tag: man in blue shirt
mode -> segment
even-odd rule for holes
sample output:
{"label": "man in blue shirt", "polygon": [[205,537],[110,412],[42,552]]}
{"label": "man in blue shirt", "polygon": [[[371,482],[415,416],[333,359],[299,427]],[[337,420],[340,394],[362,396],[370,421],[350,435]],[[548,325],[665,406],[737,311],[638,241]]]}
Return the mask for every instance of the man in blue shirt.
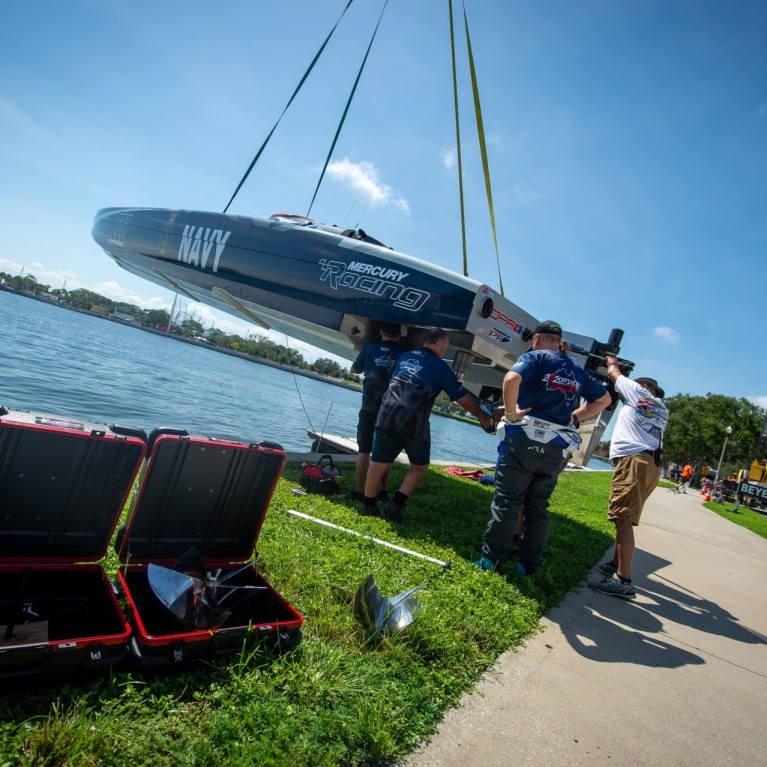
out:
{"label": "man in blue shirt", "polygon": [[[355,475],[356,485],[351,495],[352,500],[363,501],[366,478],[370,460],[375,422],[377,418],[383,396],[387,389],[394,366],[403,350],[399,343],[401,336],[401,326],[393,323],[381,323],[379,327],[381,341],[368,343],[360,352],[351,367],[351,372],[356,374],[364,373],[362,401],[358,419],[357,436],[358,450]],[[378,496],[380,500],[388,501],[387,487],[389,475],[389,470],[381,478]]]}
{"label": "man in blue shirt", "polygon": [[503,395],[505,413],[503,421],[504,433],[496,474],[494,499],[491,505],[491,518],[483,538],[483,557],[476,563],[482,570],[493,570],[514,555],[512,550],[518,517],[524,514],[524,533],[518,544],[518,573],[524,577],[531,574],[541,565],[548,534],[548,505],[559,475],[566,464],[567,456],[580,442],[577,429],[580,422],[596,416],[612,402],[608,391],[564,352],[561,325],[552,321],[544,321],[534,329],[532,351],[522,354],[504,378]]}
{"label": "man in blue shirt", "polygon": [[377,515],[376,498],[381,479],[403,448],[410,462],[410,467],[397,493],[381,510],[381,514],[390,521],[403,522],[402,511],[409,497],[426,474],[430,460],[430,428],[429,419],[434,401],[443,389],[451,399],[478,418],[483,428],[488,428],[491,419],[479,409],[476,398],[461,385],[452,369],[442,360],[449,346],[449,336],[442,328],[431,328],[426,331],[422,348],[403,353],[396,365],[388,388],[383,398],[375,426],[370,464],[365,487],[365,496],[359,512],[364,515]]}

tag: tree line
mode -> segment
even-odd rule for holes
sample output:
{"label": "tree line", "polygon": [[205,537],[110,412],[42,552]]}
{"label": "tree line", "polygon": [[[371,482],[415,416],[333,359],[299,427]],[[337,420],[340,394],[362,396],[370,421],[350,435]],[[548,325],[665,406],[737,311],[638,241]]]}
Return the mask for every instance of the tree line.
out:
{"label": "tree line", "polygon": [[[765,437],[767,422],[764,410],[746,399],[710,393],[704,396],[696,396],[680,393],[666,399],[670,414],[669,422],[664,437],[664,453],[667,461],[677,463],[691,463],[699,470],[705,465],[715,470],[724,449],[721,474],[727,476],[749,467],[754,460],[763,460],[767,452]],[[732,428],[732,434],[727,437],[726,430],[728,426]]]}
{"label": "tree line", "polygon": [[[696,396],[680,393],[667,398],[665,402],[669,410],[669,422],[664,434],[662,446],[666,464],[691,464],[695,470],[695,476],[699,477],[704,467],[714,471],[722,458],[721,476],[736,476],[739,470],[749,468],[754,460],[763,461],[767,455],[767,415],[763,409],[746,399],[710,393],[704,396]],[[602,441],[594,452],[601,457],[608,458],[610,441]],[[733,432],[728,436],[726,430],[729,425]]]}
{"label": "tree line", "polygon": [[320,358],[309,364],[297,350],[276,343],[267,337],[259,335],[249,335],[245,338],[236,334],[228,334],[214,327],[206,328],[196,319],[188,317],[172,322],[169,312],[163,309],[146,309],[130,303],[115,301],[89,290],[83,289],[68,290],[62,289],[53,289],[41,283],[32,275],[11,275],[0,271],[0,283],[11,290],[34,297],[52,301],[61,306],[102,315],[125,319],[140,326],[158,330],[167,330],[176,336],[191,339],[202,339],[211,346],[230,350],[275,363],[313,372],[324,376],[360,384],[360,378],[332,359]]}

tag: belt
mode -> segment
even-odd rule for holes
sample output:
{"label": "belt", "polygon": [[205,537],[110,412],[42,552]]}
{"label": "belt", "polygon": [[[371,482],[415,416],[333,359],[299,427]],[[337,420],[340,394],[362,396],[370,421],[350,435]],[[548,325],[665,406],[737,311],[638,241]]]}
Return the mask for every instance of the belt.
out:
{"label": "belt", "polygon": [[647,449],[639,452],[640,453],[631,454],[623,456],[617,456],[609,461],[615,466],[619,460],[625,457],[630,457],[630,455],[648,454],[654,457],[655,453],[654,450]]}

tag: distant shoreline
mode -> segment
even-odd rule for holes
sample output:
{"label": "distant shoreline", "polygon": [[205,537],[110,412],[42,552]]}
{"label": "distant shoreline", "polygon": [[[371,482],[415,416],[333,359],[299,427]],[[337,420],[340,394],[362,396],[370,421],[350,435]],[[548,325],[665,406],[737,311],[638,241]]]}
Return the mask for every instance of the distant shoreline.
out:
{"label": "distant shoreline", "polygon": [[69,306],[21,291],[17,291],[5,286],[0,285],[0,290],[44,303],[53,307],[67,310],[120,324],[124,326],[161,336],[213,351],[230,355],[258,364],[264,365],[352,390],[362,392],[361,386],[313,372],[269,360],[222,347],[169,333],[126,320],[77,307]]}

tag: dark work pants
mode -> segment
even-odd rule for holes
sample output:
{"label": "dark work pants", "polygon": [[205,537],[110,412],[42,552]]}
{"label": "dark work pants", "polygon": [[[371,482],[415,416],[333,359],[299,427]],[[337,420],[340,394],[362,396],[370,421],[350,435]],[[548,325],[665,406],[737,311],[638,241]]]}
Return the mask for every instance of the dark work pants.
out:
{"label": "dark work pants", "polygon": [[518,546],[518,559],[529,572],[541,565],[543,552],[547,543],[549,518],[548,513],[549,500],[555,488],[558,476],[566,464],[561,447],[532,441],[521,431],[507,434],[496,472],[494,497],[491,506],[491,518],[483,538],[483,552],[489,558],[506,562],[513,555],[513,538],[519,514],[523,512],[525,521],[524,535]]}

